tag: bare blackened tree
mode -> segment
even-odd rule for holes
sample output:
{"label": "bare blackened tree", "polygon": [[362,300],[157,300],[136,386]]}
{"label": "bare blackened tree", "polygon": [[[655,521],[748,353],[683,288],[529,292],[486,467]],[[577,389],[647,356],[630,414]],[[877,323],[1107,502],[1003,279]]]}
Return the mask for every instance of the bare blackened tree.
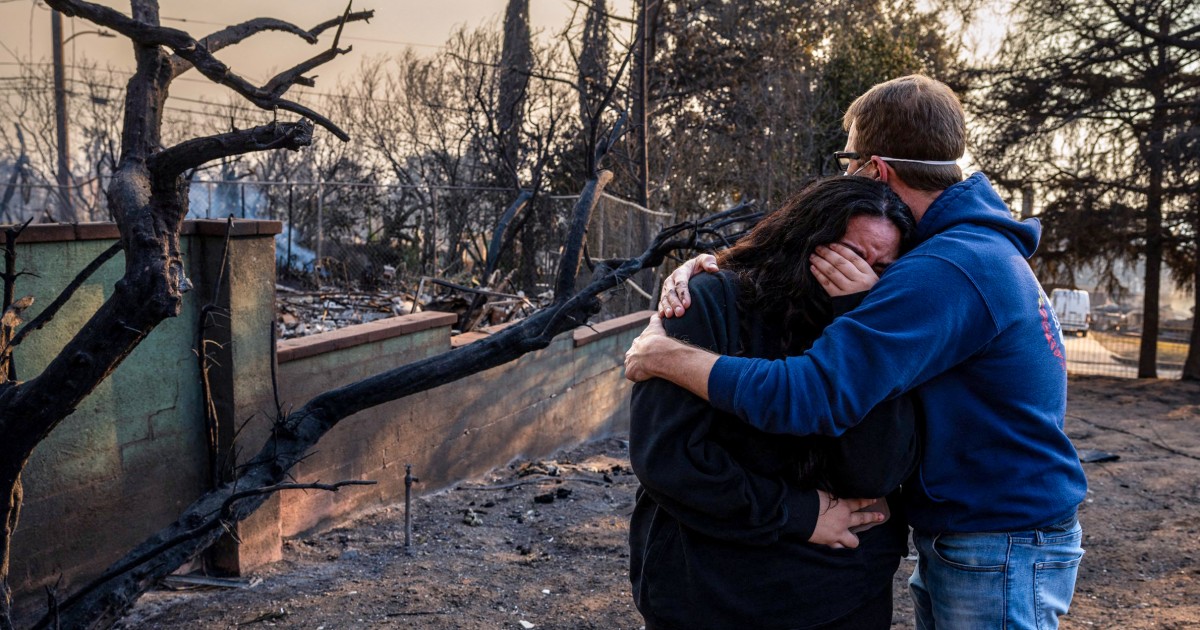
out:
{"label": "bare blackened tree", "polygon": [[[157,0],[133,0],[131,15],[81,0],[49,0],[49,4],[67,16],[82,17],[131,39],[137,68],[126,86],[119,156],[106,192],[125,256],[125,270],[112,295],[39,375],[23,382],[5,381],[0,387],[0,628],[11,629],[11,596],[8,585],[11,537],[18,520],[22,497],[20,475],[34,448],[96,388],[160,322],[179,314],[183,295],[190,287],[181,258],[179,238],[188,203],[185,172],[209,161],[250,152],[280,149],[296,150],[311,143],[314,121],[343,140],[349,137],[329,119],[283,96],[294,84],[312,85],[307,72],[345,52],[334,37],[333,47],[275,76],[262,87],[251,84],[214,56],[215,52],[266,30],[288,31],[314,44],[320,34],[336,26],[339,35],[345,22],[369,19],[373,12],[351,12],[307,30],[277,19],[261,18],[229,27],[198,40],[184,31],[161,26]],[[277,122],[163,146],[162,119],[171,81],[192,69],[231,89],[262,109],[295,113],[303,118],[292,122]]]}

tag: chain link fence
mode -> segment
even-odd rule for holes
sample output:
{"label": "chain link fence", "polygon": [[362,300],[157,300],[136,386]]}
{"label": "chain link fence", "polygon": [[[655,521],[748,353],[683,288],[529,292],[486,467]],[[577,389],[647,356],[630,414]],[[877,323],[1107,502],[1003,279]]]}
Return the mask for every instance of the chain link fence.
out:
{"label": "chain link fence", "polygon": [[[641,255],[664,227],[674,222],[673,214],[651,210],[632,202],[603,193],[590,220],[587,238],[587,254],[593,268],[598,260],[628,259]],[[647,269],[636,274],[621,287],[609,293],[599,318],[604,319],[643,310],[652,309],[657,305],[661,274],[668,270],[658,269]],[[589,279],[582,276],[576,283],[581,286]]]}
{"label": "chain link fence", "polygon": [[[1085,334],[1064,332],[1064,350],[1068,372],[1075,375],[1097,375],[1130,378],[1137,378],[1142,333],[1139,327],[1121,329],[1092,329]],[[1179,379],[1188,349],[1188,341],[1191,329],[1188,320],[1182,320],[1160,329],[1157,345],[1157,377],[1165,379]]]}

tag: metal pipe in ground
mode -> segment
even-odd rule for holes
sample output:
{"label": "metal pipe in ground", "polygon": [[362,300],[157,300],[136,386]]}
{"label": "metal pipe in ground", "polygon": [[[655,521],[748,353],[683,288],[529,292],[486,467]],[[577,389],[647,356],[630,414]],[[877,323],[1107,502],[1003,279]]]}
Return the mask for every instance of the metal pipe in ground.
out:
{"label": "metal pipe in ground", "polygon": [[420,480],[412,475],[412,464],[406,464],[406,472],[404,480],[405,490],[405,525],[404,548],[405,554],[409,556],[413,555],[411,543],[412,522],[411,515],[411,491],[413,484]]}

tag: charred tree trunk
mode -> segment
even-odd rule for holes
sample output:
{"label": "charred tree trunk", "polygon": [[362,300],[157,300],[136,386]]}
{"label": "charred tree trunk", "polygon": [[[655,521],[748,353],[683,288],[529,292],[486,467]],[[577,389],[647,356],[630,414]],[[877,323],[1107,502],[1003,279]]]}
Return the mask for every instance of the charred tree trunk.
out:
{"label": "charred tree trunk", "polygon": [[265,30],[291,31],[315,42],[318,33],[351,20],[367,20],[371,12],[347,14],[306,31],[278,20],[259,19],[222,30],[199,42],[183,31],[161,27],[156,0],[133,0],[129,17],[108,7],[79,0],[49,0],[50,6],[68,16],[83,17],[131,39],[137,67],[126,88],[120,157],[107,192],[125,256],[125,271],[111,295],[40,374],[28,381],[2,384],[0,394],[0,530],[0,628],[11,628],[11,599],[8,586],[12,534],[17,524],[22,498],[20,475],[34,449],[117,367],[160,322],[179,313],[183,294],[190,288],[181,259],[179,237],[189,201],[183,172],[214,159],[250,152],[283,148],[294,150],[311,143],[312,124],[306,120],[268,125],[189,141],[167,148],[162,147],[161,121],[170,81],[193,67],[212,80],[231,88],[260,107],[296,112],[320,123],[341,138],[346,134],[321,115],[281,97],[294,83],[312,83],[301,74],[344,52],[336,45],[276,77],[262,87],[252,86],[211,55],[215,51]]}

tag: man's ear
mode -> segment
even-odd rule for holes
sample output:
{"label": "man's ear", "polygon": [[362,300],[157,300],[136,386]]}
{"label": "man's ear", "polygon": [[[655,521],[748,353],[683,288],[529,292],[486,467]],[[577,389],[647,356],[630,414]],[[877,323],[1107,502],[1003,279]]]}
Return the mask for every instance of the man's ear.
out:
{"label": "man's ear", "polygon": [[895,173],[891,169],[891,168],[886,161],[877,156],[871,156],[870,160],[874,164],[877,175],[877,180],[887,184],[891,178],[895,177]]}

